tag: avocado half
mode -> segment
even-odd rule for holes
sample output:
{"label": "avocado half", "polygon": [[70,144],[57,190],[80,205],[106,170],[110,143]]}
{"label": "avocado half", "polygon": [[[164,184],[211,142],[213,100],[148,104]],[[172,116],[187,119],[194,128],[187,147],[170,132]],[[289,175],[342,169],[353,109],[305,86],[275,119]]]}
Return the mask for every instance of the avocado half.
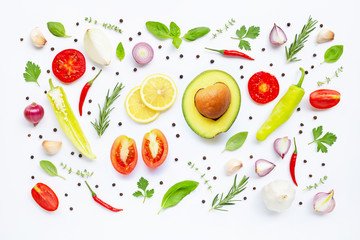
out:
{"label": "avocado half", "polygon": [[[208,70],[200,74],[194,79],[189,84],[185,90],[182,100],[182,108],[184,117],[187,123],[194,132],[200,136],[206,138],[212,138],[222,132],[226,132],[231,127],[237,116],[240,108],[241,100],[241,95],[239,87],[234,78],[226,72],[218,70]],[[230,90],[231,96],[231,102],[226,112],[222,116],[215,120],[205,117],[199,113],[195,105],[195,96],[198,90],[219,82],[219,83],[225,83]]]}

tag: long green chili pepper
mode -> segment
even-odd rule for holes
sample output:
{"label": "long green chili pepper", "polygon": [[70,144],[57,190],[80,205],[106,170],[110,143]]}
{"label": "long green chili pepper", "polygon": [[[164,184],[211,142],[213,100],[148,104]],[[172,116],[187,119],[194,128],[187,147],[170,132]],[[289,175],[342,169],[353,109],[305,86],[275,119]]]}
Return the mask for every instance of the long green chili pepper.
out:
{"label": "long green chili pepper", "polygon": [[90,145],[85,136],[69,104],[63,88],[59,86],[55,88],[51,79],[49,79],[50,89],[47,94],[48,99],[49,99],[56,116],[59,122],[61,127],[67,136],[78,150],[88,158],[94,159],[97,157],[91,152]]}
{"label": "long green chili pepper", "polygon": [[260,128],[257,133],[256,137],[258,141],[263,141],[274,131],[281,125],[287,121],[291,116],[297,107],[305,93],[304,89],[300,88],[304,79],[305,73],[304,69],[300,68],[302,75],[297,85],[291,85],[286,93],[280,100],[274,108],[270,116]]}

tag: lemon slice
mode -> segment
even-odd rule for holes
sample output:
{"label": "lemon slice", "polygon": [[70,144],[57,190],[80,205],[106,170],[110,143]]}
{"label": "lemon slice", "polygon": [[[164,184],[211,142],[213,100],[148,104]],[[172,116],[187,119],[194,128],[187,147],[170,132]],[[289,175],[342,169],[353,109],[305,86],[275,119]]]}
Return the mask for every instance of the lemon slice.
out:
{"label": "lemon slice", "polygon": [[142,123],[146,123],[150,122],[154,120],[159,116],[160,112],[156,111],[153,110],[149,108],[142,102],[140,94],[140,86],[137,86],[131,90],[127,96],[125,101],[125,105],[126,111],[130,118],[137,122]]}
{"label": "lemon slice", "polygon": [[140,91],[141,98],[144,104],[151,109],[157,111],[161,111],[165,110],[174,104],[175,100],[177,96],[177,89],[175,84],[173,80],[168,76],[163,74],[154,74],[147,77],[143,82],[141,86]]}

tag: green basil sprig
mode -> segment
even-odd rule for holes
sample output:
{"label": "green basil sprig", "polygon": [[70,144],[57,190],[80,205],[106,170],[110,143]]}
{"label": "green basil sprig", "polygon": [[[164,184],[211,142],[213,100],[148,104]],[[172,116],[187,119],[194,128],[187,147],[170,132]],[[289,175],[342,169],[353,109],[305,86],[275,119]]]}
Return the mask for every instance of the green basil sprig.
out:
{"label": "green basil sprig", "polygon": [[162,200],[160,212],[159,210],[158,214],[164,209],[175,206],[186,196],[196,189],[199,184],[198,182],[194,181],[193,181],[188,180],[177,183],[170,188],[169,189],[165,194]]}
{"label": "green basil sprig", "polygon": [[40,165],[43,170],[51,176],[56,176],[61,178],[65,180],[66,180],[65,178],[59,175],[58,174],[57,169],[54,164],[49,161],[45,160],[41,160],[43,161],[40,161]]}
{"label": "green basil sprig", "polygon": [[248,132],[240,132],[236,134],[229,138],[229,140],[227,141],[225,149],[224,148],[223,152],[226,150],[233,151],[241,147],[244,143],[248,135]]}
{"label": "green basil sprig", "polygon": [[125,52],[124,48],[122,44],[122,42],[120,42],[117,47],[116,51],[116,55],[119,60],[121,61],[123,60],[125,56]]}
{"label": "green basil sprig", "polygon": [[343,45],[335,45],[327,49],[324,55],[324,62],[330,63],[334,63],[335,62],[342,56],[343,52]]}
{"label": "green basil sprig", "polygon": [[146,21],[146,26],[149,32],[153,34],[156,37],[162,39],[169,39],[169,38],[173,39],[172,44],[178,49],[182,43],[182,39],[184,39],[188,41],[193,41],[199,38],[204,36],[211,31],[210,30],[210,29],[206,27],[200,27],[194,28],[190,30],[182,37],[180,37],[181,35],[181,31],[177,24],[173,22],[170,23],[170,29],[165,25],[162,23],[158,22],[148,21],[147,23]]}
{"label": "green basil sprig", "polygon": [[62,23],[58,22],[47,22],[47,26],[49,31],[55,36],[60,37],[72,37],[65,34],[65,29]]}

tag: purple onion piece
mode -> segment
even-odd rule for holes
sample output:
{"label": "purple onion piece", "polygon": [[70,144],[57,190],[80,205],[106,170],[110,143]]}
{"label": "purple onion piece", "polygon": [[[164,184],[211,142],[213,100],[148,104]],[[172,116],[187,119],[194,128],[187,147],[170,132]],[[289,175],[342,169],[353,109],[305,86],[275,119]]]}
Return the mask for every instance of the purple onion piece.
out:
{"label": "purple onion piece", "polygon": [[264,159],[260,159],[255,162],[255,171],[259,177],[263,177],[270,173],[275,167],[276,165],[271,162]]}
{"label": "purple onion piece", "polygon": [[286,153],[288,152],[291,145],[291,141],[288,137],[284,137],[282,138],[277,138],[274,142],[273,147],[274,145],[274,149],[279,156],[283,159]]}
{"label": "purple onion piece", "polygon": [[269,37],[270,43],[277,46],[286,43],[287,39],[287,38],[283,30],[278,26],[274,23],[274,26],[271,31]]}
{"label": "purple onion piece", "polygon": [[141,43],[137,43],[133,48],[132,53],[134,59],[138,64],[143,65],[147,64],[152,61],[154,54],[153,48],[148,44],[144,42],[139,42]]}
{"label": "purple onion piece", "polygon": [[328,193],[322,192],[317,193],[314,197],[313,200],[313,207],[315,211],[316,212],[320,213],[324,213],[324,214],[332,212],[335,207],[335,201],[333,197],[334,193],[334,190],[332,190]]}

